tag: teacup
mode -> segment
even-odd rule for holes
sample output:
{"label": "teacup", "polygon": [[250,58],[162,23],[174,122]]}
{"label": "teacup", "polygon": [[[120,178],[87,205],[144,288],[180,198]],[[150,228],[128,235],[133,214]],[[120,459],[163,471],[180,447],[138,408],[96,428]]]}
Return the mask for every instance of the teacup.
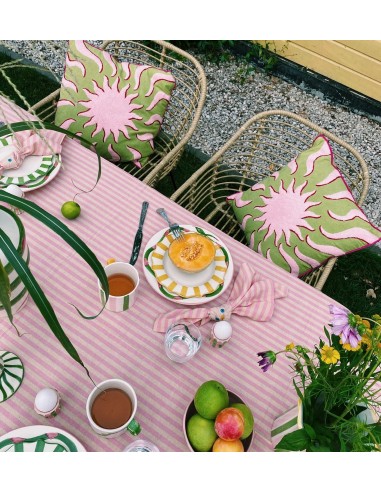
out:
{"label": "teacup", "polygon": [[[141,430],[140,425],[134,418],[137,408],[137,399],[135,391],[130,384],[123,380],[119,379],[110,379],[102,382],[95,387],[88,396],[86,406],[86,414],[91,427],[98,434],[104,437],[109,438],[117,437],[127,431],[134,435],[134,436],[139,434]],[[121,390],[128,398],[131,404],[130,415],[124,423],[114,428],[107,428],[100,425],[94,420],[95,416],[93,413],[93,406],[96,399],[102,397],[102,393],[106,395],[107,390]],[[109,411],[107,416],[109,419]]]}
{"label": "teacup", "polygon": [[[128,263],[122,262],[112,261],[104,267],[107,276],[109,280],[110,294],[105,306],[109,311],[119,312],[126,311],[132,307],[136,299],[137,291],[139,284],[139,274],[135,267]],[[105,293],[98,279],[98,284],[102,305],[105,301]],[[112,289],[111,282],[116,282],[116,287],[117,289],[114,294]],[[122,282],[126,283],[125,291],[123,287]],[[128,288],[128,281],[132,285]],[[118,281],[120,285],[118,287]]]}

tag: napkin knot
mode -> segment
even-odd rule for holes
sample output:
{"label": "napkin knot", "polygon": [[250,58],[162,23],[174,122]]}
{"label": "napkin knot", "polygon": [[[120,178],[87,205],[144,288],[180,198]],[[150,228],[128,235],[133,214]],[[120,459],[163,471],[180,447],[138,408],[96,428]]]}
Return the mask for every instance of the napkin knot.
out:
{"label": "napkin knot", "polygon": [[228,302],[219,307],[215,307],[211,308],[208,314],[210,319],[214,321],[217,321],[228,320],[231,318],[232,310],[232,305]]}
{"label": "napkin knot", "polygon": [[273,314],[275,306],[275,300],[287,296],[287,290],[285,286],[279,283],[275,282],[255,271],[251,265],[243,263],[236,278],[228,299],[226,303],[219,307],[205,308],[202,307],[179,309],[159,315],[155,321],[153,331],[165,332],[169,325],[179,320],[191,321],[197,325],[202,325],[211,320],[215,321],[228,320],[233,314],[250,318],[256,321],[266,321],[270,320]]}
{"label": "napkin knot", "polygon": [[5,146],[0,149],[0,174],[9,169],[18,169],[26,157],[30,155],[51,155],[60,153],[62,148],[61,143],[66,134],[52,130],[39,130],[38,133],[32,129],[13,133],[12,141],[10,144]]}

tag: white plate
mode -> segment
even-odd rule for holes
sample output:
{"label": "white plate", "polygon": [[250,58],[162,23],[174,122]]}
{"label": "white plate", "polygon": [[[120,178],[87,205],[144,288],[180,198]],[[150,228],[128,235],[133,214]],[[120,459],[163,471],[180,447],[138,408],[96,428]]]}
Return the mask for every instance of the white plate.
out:
{"label": "white plate", "polygon": [[[46,156],[27,156],[23,161],[21,165],[18,169],[8,169],[3,172],[0,178],[0,188],[4,188],[10,184],[14,184],[20,187],[20,189],[26,192],[34,190],[46,185],[57,175],[61,167],[61,157],[59,153],[54,155]],[[4,146],[6,142],[11,143],[13,137],[9,136],[0,138],[0,147]],[[4,178],[10,178],[13,180],[6,183]],[[49,174],[44,173],[45,170],[49,170]],[[26,184],[22,184],[21,180],[24,180]],[[53,169],[50,168],[54,165]]]}
{"label": "white plate", "polygon": [[[53,452],[58,450],[72,452],[85,452],[86,450],[80,442],[73,436],[64,430],[50,426],[34,425],[36,426],[28,426],[13,430],[0,437],[0,452]],[[31,442],[19,442],[23,439],[31,440]],[[40,440],[34,439],[41,436]],[[40,450],[37,446],[41,446]]]}
{"label": "white plate", "polygon": [[[228,249],[220,239],[207,230],[189,225],[181,225],[181,227],[190,232],[201,232],[209,236],[214,242],[218,244],[225,255],[227,268],[223,281],[213,292],[205,294],[200,297],[194,297],[184,298],[172,291],[171,292],[158,282],[155,273],[152,269],[152,255],[154,248],[162,239],[165,234],[168,233],[168,228],[162,229],[149,239],[145,247],[143,258],[143,268],[147,281],[153,289],[163,297],[178,304],[195,305],[207,303],[219,297],[227,288],[232,280],[234,268],[232,258]],[[209,281],[215,272],[216,261],[207,268],[201,272],[193,273],[187,273],[175,267],[168,257],[167,253],[165,253],[163,263],[165,271],[169,277],[179,284],[190,287],[199,286]]]}

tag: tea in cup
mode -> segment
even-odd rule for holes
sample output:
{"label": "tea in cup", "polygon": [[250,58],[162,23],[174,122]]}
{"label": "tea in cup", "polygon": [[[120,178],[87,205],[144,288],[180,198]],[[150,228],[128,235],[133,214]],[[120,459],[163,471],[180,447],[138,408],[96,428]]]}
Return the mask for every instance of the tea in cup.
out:
{"label": "tea in cup", "polygon": [[[139,274],[135,267],[128,263],[113,261],[104,267],[108,279],[109,291],[109,297],[105,307],[109,310],[116,312],[120,312],[125,311],[132,307],[136,299],[136,293],[139,283]],[[105,293],[101,286],[100,282],[98,280],[98,285],[100,294],[101,302],[105,304]]]}
{"label": "tea in cup", "polygon": [[116,437],[128,430],[133,436],[139,434],[141,429],[139,424],[134,418],[137,408],[137,397],[131,385],[124,381],[119,379],[109,379],[97,385],[92,391],[87,399],[86,408],[87,417],[92,428],[97,434],[106,437]]}

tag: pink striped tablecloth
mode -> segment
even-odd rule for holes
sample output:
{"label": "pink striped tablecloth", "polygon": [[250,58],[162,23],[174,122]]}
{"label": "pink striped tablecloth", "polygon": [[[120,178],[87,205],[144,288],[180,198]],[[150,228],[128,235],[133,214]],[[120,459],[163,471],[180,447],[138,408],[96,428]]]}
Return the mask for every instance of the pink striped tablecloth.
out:
{"label": "pink striped tablecloth", "polygon": [[[30,249],[30,267],[52,304],[62,325],[96,382],[111,378],[122,378],[131,383],[136,391],[138,399],[137,419],[143,428],[140,437],[154,442],[161,451],[187,451],[182,428],[183,415],[200,384],[211,379],[218,380],[243,399],[253,411],[255,418],[255,434],[250,451],[272,451],[270,432],[274,418],[295,404],[296,398],[292,383],[292,371],[283,357],[264,375],[258,367],[256,353],[268,349],[280,350],[290,342],[313,345],[323,333],[323,327],[330,319],[328,306],[333,300],[285,272],[249,249],[103,159],[102,178],[93,192],[77,197],[83,211],[76,221],[65,221],[88,245],[103,264],[109,256],[125,261],[129,260],[143,199],[150,203],[144,229],[144,238],[137,267],[142,277],[138,299],[131,310],[121,313],[103,312],[96,320],[88,321],[78,316],[70,302],[89,315],[97,313],[100,307],[96,277],[87,266],[62,240],[25,213],[21,215]],[[277,300],[274,314],[270,322],[258,322],[232,315],[233,337],[225,347],[216,350],[205,342],[193,359],[185,364],[176,364],[166,357],[163,346],[163,334],[152,332],[153,322],[158,314],[180,307],[158,295],[149,285],[143,272],[143,251],[148,239],[165,226],[155,209],[164,206],[172,219],[180,223],[203,227],[217,235],[228,246],[234,261],[234,278],[243,262],[248,262],[263,275],[283,284],[288,288],[287,298]],[[88,451],[120,451],[135,438],[128,434],[112,439],[101,438],[92,431],[86,419],[85,406],[87,397],[93,386],[82,368],[69,357],[51,333],[31,299],[14,318],[19,330],[28,334],[20,338],[4,318],[0,319],[0,349],[16,352],[25,364],[25,378],[20,388],[14,396],[0,405],[0,436],[14,429],[29,425],[53,425],[69,432],[78,438]],[[76,142],[65,137],[62,154],[63,167],[53,181],[44,187],[28,193],[27,197],[59,218],[61,205],[77,193],[73,181],[79,188],[88,189],[94,184],[98,170],[96,155]],[[33,412],[34,398],[39,389],[48,386],[57,388],[63,399],[62,412],[52,420],[47,420]],[[1,104],[0,120],[19,121],[22,117]],[[229,296],[231,285],[218,300],[210,301],[209,306],[221,305]],[[202,327],[203,335],[208,336],[211,324]]]}

